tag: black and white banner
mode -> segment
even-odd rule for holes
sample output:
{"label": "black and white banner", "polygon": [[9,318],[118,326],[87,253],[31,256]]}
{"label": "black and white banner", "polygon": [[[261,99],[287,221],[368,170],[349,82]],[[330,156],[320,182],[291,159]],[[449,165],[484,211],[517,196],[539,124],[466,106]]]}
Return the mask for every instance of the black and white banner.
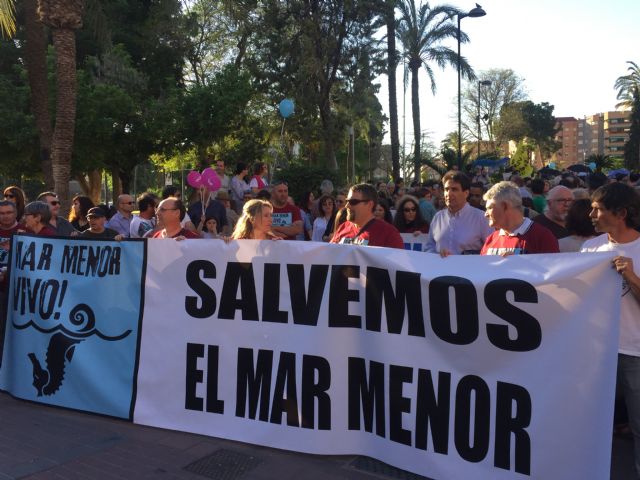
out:
{"label": "black and white banner", "polygon": [[610,254],[568,254],[501,257],[453,256],[446,258],[420,252],[298,242],[148,241],[143,317],[134,414],[134,422],[297,451],[320,454],[362,454],[435,479],[509,479],[516,478],[565,479],[608,478],[612,421],[621,280],[610,267]]}

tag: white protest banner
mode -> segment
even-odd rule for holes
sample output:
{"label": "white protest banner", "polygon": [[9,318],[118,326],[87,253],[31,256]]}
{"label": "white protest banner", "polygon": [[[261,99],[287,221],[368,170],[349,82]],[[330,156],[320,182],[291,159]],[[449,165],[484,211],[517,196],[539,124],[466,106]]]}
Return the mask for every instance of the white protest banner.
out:
{"label": "white protest banner", "polygon": [[608,478],[610,461],[610,444],[618,335],[620,279],[610,267],[611,254],[568,254],[501,257],[453,256],[446,258],[409,251],[281,241],[182,241],[149,241],[143,324],[134,422],[274,447],[319,454],[363,454],[434,479]]}
{"label": "white protest banner", "polygon": [[401,233],[401,235],[404,245],[405,250],[408,250],[422,252],[426,251],[426,245],[428,237],[428,234],[421,233],[417,235],[413,233]]}

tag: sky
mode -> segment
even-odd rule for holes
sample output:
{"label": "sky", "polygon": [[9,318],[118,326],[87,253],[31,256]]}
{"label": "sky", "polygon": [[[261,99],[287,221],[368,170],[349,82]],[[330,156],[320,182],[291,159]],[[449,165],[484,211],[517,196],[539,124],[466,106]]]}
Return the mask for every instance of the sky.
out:
{"label": "sky", "polygon": [[[478,18],[462,18],[461,29],[470,36],[470,42],[461,46],[461,54],[466,58],[477,73],[494,68],[511,69],[522,78],[530,100],[536,103],[547,102],[555,106],[554,113],[556,117],[571,116],[579,118],[596,113],[615,110],[616,92],[613,87],[616,78],[627,73],[628,61],[640,62],[640,0],[538,0],[534,2],[519,0],[478,0],[488,15]],[[420,82],[421,129],[437,147],[448,132],[457,131],[457,72],[454,66],[443,71],[434,66],[437,91],[433,96],[426,75],[422,70]],[[407,154],[411,150],[413,134],[410,93],[409,87],[406,92],[405,147]],[[400,141],[402,150],[403,136],[403,120],[402,65],[397,72]],[[386,75],[378,78],[381,85],[378,98],[388,116],[388,93]],[[448,2],[429,2],[433,5],[448,3],[467,11],[476,6],[474,1],[452,0]],[[455,41],[448,46],[457,49]],[[390,143],[388,132],[384,143]]]}

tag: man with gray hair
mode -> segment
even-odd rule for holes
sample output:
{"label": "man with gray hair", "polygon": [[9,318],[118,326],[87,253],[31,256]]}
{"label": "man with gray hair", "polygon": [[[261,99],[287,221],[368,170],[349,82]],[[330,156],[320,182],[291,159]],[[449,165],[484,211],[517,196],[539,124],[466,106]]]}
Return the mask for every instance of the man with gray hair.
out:
{"label": "man with gray hair", "polygon": [[534,222],[538,223],[550,230],[557,239],[561,239],[570,235],[566,227],[566,220],[569,209],[574,200],[572,191],[567,187],[559,185],[548,191],[547,198],[547,204],[543,214],[535,217]]}
{"label": "man with gray hair", "polygon": [[513,182],[503,181],[493,186],[483,197],[486,203],[486,210],[485,215],[489,220],[490,226],[496,229],[486,240],[481,251],[481,255],[501,255],[547,253],[559,253],[558,241],[548,229],[523,215],[522,198],[519,191],[519,187]]}

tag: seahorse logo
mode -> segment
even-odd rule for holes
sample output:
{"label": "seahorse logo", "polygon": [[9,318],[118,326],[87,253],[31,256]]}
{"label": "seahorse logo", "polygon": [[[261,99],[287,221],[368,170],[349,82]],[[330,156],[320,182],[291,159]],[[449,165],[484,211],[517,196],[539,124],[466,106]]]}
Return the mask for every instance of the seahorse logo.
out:
{"label": "seahorse logo", "polygon": [[36,389],[39,397],[43,395],[48,396],[55,394],[62,386],[65,373],[65,366],[72,361],[76,345],[95,335],[105,341],[116,341],[124,339],[130,334],[132,330],[127,330],[119,336],[108,336],[99,331],[95,325],[95,315],[92,309],[86,304],[79,304],[70,311],[69,318],[71,324],[75,326],[77,330],[70,330],[60,324],[48,329],[40,326],[32,320],[23,325],[13,324],[16,329],[21,330],[29,328],[34,328],[42,333],[49,334],[53,333],[50,339],[45,356],[45,362],[46,368],[43,368],[38,358],[34,352],[27,354],[33,366],[33,385]]}

